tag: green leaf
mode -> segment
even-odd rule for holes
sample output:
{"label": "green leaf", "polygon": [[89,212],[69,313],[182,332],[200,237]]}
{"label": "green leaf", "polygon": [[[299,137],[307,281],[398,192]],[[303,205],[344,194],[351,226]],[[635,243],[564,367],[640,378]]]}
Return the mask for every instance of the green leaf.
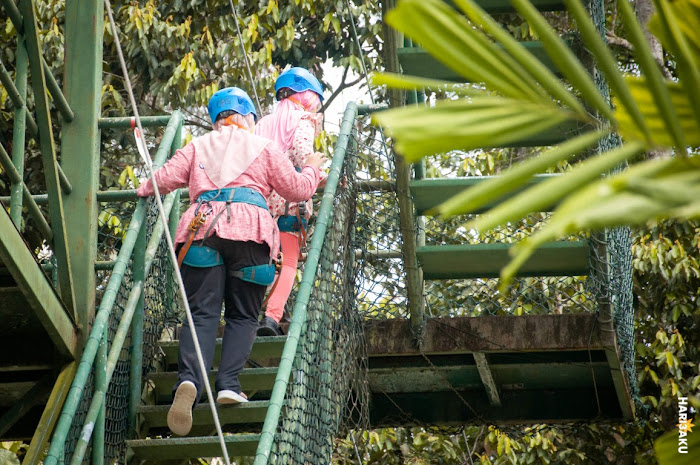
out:
{"label": "green leaf", "polygon": [[[669,92],[663,77],[654,58],[644,33],[628,0],[618,0],[617,4],[619,13],[629,35],[629,39],[634,47],[634,54],[640,68],[646,79],[650,94],[652,95],[660,114],[669,134],[671,134],[675,146],[685,149],[686,145],[685,136],[678,117],[674,110]],[[645,105],[640,105],[643,109]]]}
{"label": "green leaf", "polygon": [[543,94],[527,73],[517,73],[521,66],[484,35],[475,29],[453,9],[440,0],[403,0],[386,15],[385,19],[388,24],[420,43],[429,53],[462,76],[473,82],[485,82],[495,90],[507,96],[538,101],[542,99]]}
{"label": "green leaf", "polygon": [[679,453],[679,432],[677,428],[666,433],[654,442],[654,449],[659,465],[694,465],[700,462],[700,434],[694,431],[686,436],[687,442],[687,453]]}
{"label": "green leaf", "polygon": [[466,224],[465,227],[485,231],[510,221],[516,221],[532,212],[539,211],[557,202],[565,196],[574,192],[620,164],[642,152],[643,146],[638,143],[631,143],[613,150],[599,154],[584,161],[567,174],[540,183]]}
{"label": "green leaf", "polygon": [[476,97],[468,100],[446,101],[440,102],[431,108],[413,106],[373,114],[373,123],[382,125],[390,136],[395,137],[395,149],[410,162],[416,161],[423,156],[457,149],[468,150],[492,146],[501,146],[535,136],[568,120],[572,120],[574,115],[570,112],[555,106],[494,97]]}
{"label": "green leaf", "polygon": [[593,107],[602,115],[609,119],[613,119],[613,112],[608,103],[597,88],[595,83],[580,61],[536,9],[526,0],[512,0],[512,4],[529,23],[537,33],[549,55],[559,70]]}
{"label": "green leaf", "polygon": [[589,115],[578,100],[551,71],[530,53],[492,18],[472,0],[456,0],[454,1],[472,22],[497,40],[504,48],[537,83],[550,93],[554,98],[559,100],[566,106],[583,118]]}
{"label": "green leaf", "polygon": [[575,20],[582,38],[589,50],[595,58],[598,66],[605,75],[611,90],[618,98],[618,107],[623,107],[638,131],[644,135],[648,144],[651,138],[649,130],[628,86],[627,86],[619,69],[617,60],[612,54],[604,42],[586,10],[578,0],[564,0],[568,10]]}
{"label": "green leaf", "polygon": [[[676,137],[673,132],[669,132],[669,125],[666,115],[662,114],[663,109],[658,107],[648,79],[631,76],[624,78],[635,100],[640,106],[643,116],[647,123],[651,136],[652,143],[657,146],[673,146],[676,142]],[[686,142],[692,146],[700,145],[700,126],[694,116],[692,105],[681,84],[667,81],[662,83],[669,98],[668,103],[672,112],[678,118],[678,125],[677,130],[681,130],[685,135]],[[633,117],[627,112],[625,107],[619,106],[616,113],[619,124],[619,133],[627,140],[646,140],[646,136],[639,130],[637,125],[632,121]],[[615,98],[615,105],[620,104],[619,100]],[[684,152],[685,148],[679,149]]]}
{"label": "green leaf", "polygon": [[464,96],[484,96],[489,95],[486,91],[472,87],[471,85],[459,84],[452,82],[419,77],[407,76],[396,73],[373,73],[371,77],[371,81],[373,85],[378,86],[386,85],[387,87],[409,90],[423,89],[440,90],[447,92],[453,92],[457,95]]}
{"label": "green leaf", "polygon": [[436,212],[444,216],[449,216],[469,213],[523,186],[535,174],[540,173],[562,161],[568,159],[595,144],[599,139],[609,133],[606,129],[583,134],[565,143],[542,154],[538,157],[529,159],[512,166],[499,176],[470,188],[451,198],[436,208]]}

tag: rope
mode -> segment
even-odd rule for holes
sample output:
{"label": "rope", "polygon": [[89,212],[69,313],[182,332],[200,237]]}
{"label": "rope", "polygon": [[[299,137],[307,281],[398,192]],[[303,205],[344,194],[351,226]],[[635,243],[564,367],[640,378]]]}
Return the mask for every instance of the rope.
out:
{"label": "rope", "polygon": [[232,0],[228,0],[235,20],[236,29],[243,55],[250,83],[250,86],[253,92],[258,108],[259,119],[263,116],[262,112],[262,108],[260,102],[254,83],[254,81],[248,58],[247,53],[244,46],[241,31],[239,25],[239,21],[238,16],[234,7]]}
{"label": "rope", "polygon": [[[114,39],[125,80],[127,90],[138,130],[137,136],[141,141],[141,145],[137,143],[137,148],[147,167],[154,190],[154,195],[157,205],[161,221],[166,229],[168,224],[156,180],[152,162],[147,150],[147,146],[130,79],[128,73],[115,22],[113,18],[110,0],[104,0]],[[177,266],[178,262],[170,234],[163,234],[166,239],[171,260],[180,295],[183,302],[188,323],[191,329],[195,349],[205,386],[222,452],[226,465],[231,465],[223,435],[213,396],[194,323],[181,276]]]}

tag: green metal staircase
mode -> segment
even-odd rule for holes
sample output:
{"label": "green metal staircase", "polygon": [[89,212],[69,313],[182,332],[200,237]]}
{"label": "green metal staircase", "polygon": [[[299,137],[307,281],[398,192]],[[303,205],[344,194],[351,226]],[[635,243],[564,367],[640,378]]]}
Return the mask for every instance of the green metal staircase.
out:
{"label": "green metal staircase", "polygon": [[[269,396],[273,388],[286,336],[257,338],[251,352],[249,364],[255,367],[246,368],[239,376],[243,391],[249,395],[250,402],[233,406],[219,406],[218,411],[223,430],[232,434],[226,436],[228,451],[232,457],[253,456],[257,448],[263,423],[269,406]],[[174,437],[157,439],[140,439],[127,441],[127,456],[136,460],[151,461],[220,456],[221,450],[217,436],[213,434],[213,422],[210,409],[205,397],[193,410],[193,431],[185,438]],[[145,381],[152,389],[148,396],[156,403],[152,405],[141,405],[137,411],[140,416],[140,437],[153,437],[159,435],[168,435],[166,420],[172,397],[171,390],[177,379],[177,371],[150,372]],[[163,352],[163,367],[167,370],[177,370],[177,341],[163,341],[160,345]],[[214,365],[218,365],[221,353],[221,338],[216,345]],[[216,374],[216,367],[209,377],[213,386]]]}

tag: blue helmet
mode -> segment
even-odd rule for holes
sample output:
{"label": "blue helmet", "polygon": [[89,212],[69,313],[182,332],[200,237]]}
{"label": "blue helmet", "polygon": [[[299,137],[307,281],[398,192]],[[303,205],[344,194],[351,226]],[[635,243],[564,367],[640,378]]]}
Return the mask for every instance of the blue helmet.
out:
{"label": "blue helmet", "polygon": [[213,94],[208,103],[208,111],[213,124],[217,117],[221,112],[229,110],[233,111],[244,116],[252,113],[257,122],[257,115],[252,101],[246,92],[236,87],[229,87],[217,91]]}
{"label": "blue helmet", "polygon": [[275,86],[276,95],[281,88],[289,88],[296,92],[302,92],[306,90],[310,90],[318,94],[321,101],[323,101],[323,87],[316,77],[311,74],[307,69],[299,67],[293,67],[280,75],[276,81]]}

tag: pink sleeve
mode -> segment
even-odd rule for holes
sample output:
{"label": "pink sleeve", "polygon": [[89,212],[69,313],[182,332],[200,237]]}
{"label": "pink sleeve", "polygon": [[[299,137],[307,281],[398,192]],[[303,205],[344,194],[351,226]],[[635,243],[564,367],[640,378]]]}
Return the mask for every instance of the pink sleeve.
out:
{"label": "pink sleeve", "polygon": [[[160,194],[166,194],[178,188],[186,187],[188,185],[191,167],[194,159],[195,151],[193,143],[189,143],[183,148],[176,151],[174,156],[162,167],[156,171],[155,177],[159,190]],[[137,196],[142,197],[155,195],[151,179],[149,178],[145,183],[141,184],[137,190]]]}
{"label": "pink sleeve", "polygon": [[271,187],[287,200],[291,202],[297,202],[304,201],[311,198],[315,191],[320,180],[320,173],[318,169],[308,165],[304,167],[301,173],[297,172],[288,157],[284,155],[278,147],[273,144],[269,144],[265,150],[269,158],[268,171],[268,181]]}

